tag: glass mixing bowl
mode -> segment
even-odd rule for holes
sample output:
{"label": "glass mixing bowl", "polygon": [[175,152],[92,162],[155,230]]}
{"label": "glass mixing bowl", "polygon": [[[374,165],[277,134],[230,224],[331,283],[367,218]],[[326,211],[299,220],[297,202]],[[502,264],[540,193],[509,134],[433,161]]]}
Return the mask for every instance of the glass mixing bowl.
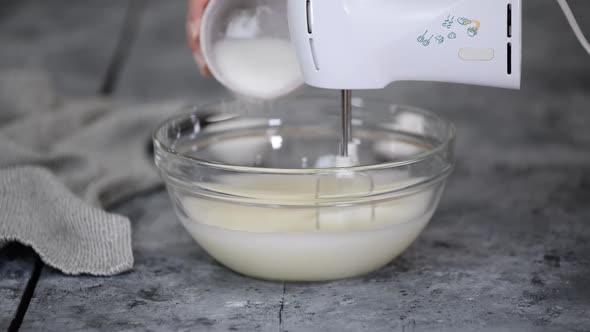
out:
{"label": "glass mixing bowl", "polygon": [[168,190],[178,217],[200,246],[219,262],[233,270],[246,275],[264,279],[292,281],[314,281],[346,278],[368,273],[385,265],[405,250],[425,227],[436,209],[446,180],[453,168],[454,127],[448,122],[430,112],[371,99],[353,98],[353,133],[358,162],[355,166],[338,167],[336,162],[341,136],[339,98],[305,96],[266,104],[245,103],[237,101],[224,102],[198,107],[192,113],[173,118],[162,125],[154,134],[155,160]]}

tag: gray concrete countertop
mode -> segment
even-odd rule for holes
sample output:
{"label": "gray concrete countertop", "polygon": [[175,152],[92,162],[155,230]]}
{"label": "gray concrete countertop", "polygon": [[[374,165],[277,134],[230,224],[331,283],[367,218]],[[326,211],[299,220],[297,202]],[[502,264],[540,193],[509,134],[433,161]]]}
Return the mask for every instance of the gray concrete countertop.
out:
{"label": "gray concrete countertop", "polygon": [[[364,277],[324,283],[279,283],[256,280],[235,274],[211,260],[178,223],[166,193],[159,190],[119,204],[113,211],[129,216],[133,223],[135,270],[112,278],[68,277],[44,266],[20,330],[96,330],[119,331],[137,330],[246,331],[386,331],[458,330],[590,331],[590,95],[590,57],[579,47],[556,3],[551,0],[525,1],[523,90],[517,91],[432,83],[397,83],[383,91],[365,93],[434,110],[455,122],[458,130],[457,165],[435,216],[421,236],[403,255],[381,270]],[[184,48],[184,2],[153,1],[146,1],[139,31],[114,95],[118,98],[143,101],[170,98],[193,99],[200,103],[226,94],[215,82],[199,79],[189,53]],[[11,255],[0,259],[0,295],[7,294],[9,301],[1,301],[0,324],[8,324],[30,273],[30,255],[20,260]],[[590,1],[571,1],[590,36]],[[95,14],[114,22],[108,8]],[[72,90],[65,79],[64,90]]]}

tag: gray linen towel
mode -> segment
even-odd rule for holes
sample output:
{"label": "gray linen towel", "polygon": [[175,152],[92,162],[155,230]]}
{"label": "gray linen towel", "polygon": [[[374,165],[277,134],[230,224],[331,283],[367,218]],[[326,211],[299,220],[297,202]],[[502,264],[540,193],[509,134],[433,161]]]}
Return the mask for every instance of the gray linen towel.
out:
{"label": "gray linen towel", "polygon": [[33,248],[45,263],[67,274],[113,275],[131,269],[133,265],[130,222],[127,218],[106,212],[102,208],[130,195],[156,187],[160,182],[148,151],[151,133],[158,123],[172,115],[187,109],[187,103],[177,102],[143,105],[123,105],[103,99],[68,100],[58,98],[48,77],[42,73],[25,71],[0,72],[0,245],[9,241],[17,241]]}

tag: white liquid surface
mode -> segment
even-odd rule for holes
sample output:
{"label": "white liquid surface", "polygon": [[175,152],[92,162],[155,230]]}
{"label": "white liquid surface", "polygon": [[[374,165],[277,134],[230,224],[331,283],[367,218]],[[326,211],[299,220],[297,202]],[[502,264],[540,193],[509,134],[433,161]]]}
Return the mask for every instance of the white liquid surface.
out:
{"label": "white liquid surface", "polygon": [[[243,205],[187,196],[181,200],[182,208],[188,217],[181,219],[186,228],[200,245],[219,262],[240,273],[264,279],[294,281],[314,281],[347,278],[371,272],[385,265],[401,253],[412,243],[427,224],[433,213],[436,205],[435,188],[412,195],[378,203],[340,207],[328,207],[278,208]],[[311,179],[309,183],[299,181],[291,183],[295,193],[300,190],[307,192],[301,196],[301,201],[310,201],[309,188],[316,186],[316,181]],[[258,183],[262,194],[276,190],[277,183]],[[240,195],[240,178],[232,179],[236,187],[236,194]],[[365,184],[359,184],[358,192],[365,190]],[[250,189],[244,195],[257,194]],[[248,187],[250,183],[245,182],[243,187]]]}
{"label": "white liquid surface", "polygon": [[240,39],[232,39],[228,38],[218,41],[214,46],[215,66],[222,82],[232,90],[240,95],[269,100],[285,95],[302,85],[303,81],[295,53],[289,41],[280,39],[270,38]]}

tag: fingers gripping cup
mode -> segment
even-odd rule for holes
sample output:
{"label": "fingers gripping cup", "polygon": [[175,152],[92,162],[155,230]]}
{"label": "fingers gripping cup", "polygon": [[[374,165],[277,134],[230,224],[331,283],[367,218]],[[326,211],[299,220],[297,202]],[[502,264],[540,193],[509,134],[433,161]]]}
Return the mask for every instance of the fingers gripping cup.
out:
{"label": "fingers gripping cup", "polygon": [[303,81],[298,62],[290,41],[287,19],[286,1],[266,0],[211,0],[204,14],[201,25],[201,46],[205,60],[212,74],[218,81],[238,95],[266,100],[274,99],[290,93],[302,85]]}

